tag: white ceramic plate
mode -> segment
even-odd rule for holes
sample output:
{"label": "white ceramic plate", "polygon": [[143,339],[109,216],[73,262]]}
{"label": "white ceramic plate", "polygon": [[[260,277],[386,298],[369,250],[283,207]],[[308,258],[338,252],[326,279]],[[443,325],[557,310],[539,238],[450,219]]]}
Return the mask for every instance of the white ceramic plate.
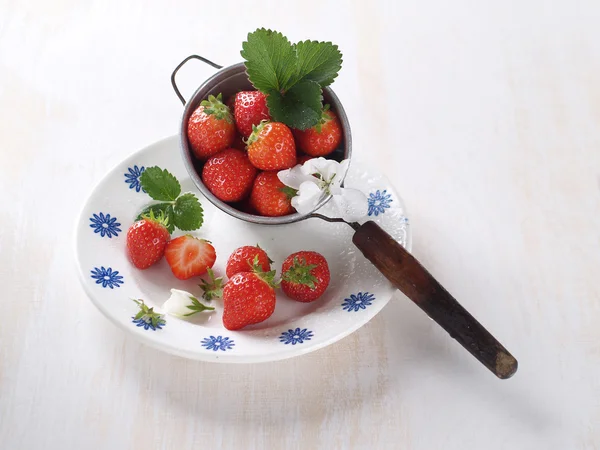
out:
{"label": "white ceramic plate", "polygon": [[[288,225],[270,226],[250,224],[229,216],[216,208],[201,195],[191,181],[180,159],[178,139],[173,136],[134,153],[107,174],[89,196],[76,226],[76,257],[81,281],[89,296],[101,312],[121,328],[143,342],[166,352],[199,360],[243,363],[278,360],[310,352],[326,346],[352,333],[373,318],[388,302],[394,291],[391,285],[362,255],[351,243],[353,230],[348,225],[312,219]],[[125,250],[126,232],[140,210],[152,201],[139,187],[138,177],[143,168],[155,165],[168,169],[180,180],[183,192],[190,191],[196,193],[204,209],[204,225],[194,234],[212,241],[218,254],[214,269],[217,276],[223,276],[226,262],[231,252],[239,246],[260,244],[274,261],[273,267],[279,270],[283,261],[289,254],[301,250],[315,250],[323,254],[328,261],[331,273],[331,283],[323,297],[313,303],[305,304],[290,300],[279,289],[275,313],[267,321],[239,331],[229,331],[222,326],[222,304],[219,299],[210,303],[217,308],[212,314],[201,313],[186,320],[166,315],[166,325],[155,329],[145,322],[134,323],[133,318],[139,309],[131,299],[140,297],[150,306],[159,307],[169,296],[171,288],[179,288],[201,296],[198,280],[179,281],[175,278],[164,260],[143,272],[130,265]],[[345,184],[368,193],[370,205],[368,219],[376,221],[410,251],[410,230],[401,200],[386,178],[353,160]],[[318,212],[334,217],[331,202]]]}

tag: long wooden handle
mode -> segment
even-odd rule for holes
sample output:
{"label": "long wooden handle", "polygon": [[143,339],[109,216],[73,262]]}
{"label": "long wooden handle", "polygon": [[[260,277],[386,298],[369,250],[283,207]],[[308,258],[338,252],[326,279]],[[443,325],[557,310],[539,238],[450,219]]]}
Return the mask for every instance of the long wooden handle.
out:
{"label": "long wooden handle", "polygon": [[444,329],[486,367],[501,379],[508,379],[517,371],[518,362],[465,308],[461,306],[455,298],[407,251],[379,226],[375,222],[369,221],[358,228],[353,237],[353,242],[361,251],[386,277],[390,282],[414,302],[430,317]]}

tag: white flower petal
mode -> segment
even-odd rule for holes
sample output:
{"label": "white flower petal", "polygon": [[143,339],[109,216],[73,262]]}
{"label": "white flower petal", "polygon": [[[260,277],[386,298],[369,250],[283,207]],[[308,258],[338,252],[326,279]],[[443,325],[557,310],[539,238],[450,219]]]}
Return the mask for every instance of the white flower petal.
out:
{"label": "white flower petal", "polygon": [[169,299],[163,304],[161,308],[161,312],[177,316],[182,316],[191,312],[192,311],[186,307],[193,305],[190,297],[194,296],[188,292],[181,290],[175,289],[171,289],[171,295]]}
{"label": "white flower petal", "polygon": [[298,165],[290,169],[279,171],[277,175],[280,181],[284,184],[294,189],[299,189],[301,184],[308,181],[316,184],[319,181],[311,175],[311,172],[306,173],[304,167],[300,165]]}
{"label": "white flower petal", "polygon": [[368,212],[368,201],[366,195],[359,190],[350,188],[338,188],[340,193],[333,196],[333,200],[337,207],[343,219],[347,221],[356,221],[366,216]]}
{"label": "white flower petal", "polygon": [[304,181],[299,187],[297,195],[291,199],[291,203],[298,213],[303,214],[307,214],[313,211],[318,204],[323,194],[318,185],[311,181]]}

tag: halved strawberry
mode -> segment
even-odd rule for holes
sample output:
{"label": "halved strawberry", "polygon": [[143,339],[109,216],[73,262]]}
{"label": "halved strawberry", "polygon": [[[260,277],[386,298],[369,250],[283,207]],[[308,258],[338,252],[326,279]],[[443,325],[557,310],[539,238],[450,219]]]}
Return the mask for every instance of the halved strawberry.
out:
{"label": "halved strawberry", "polygon": [[209,268],[212,268],[216,260],[216,253],[214,248],[208,241],[194,237],[190,235],[185,235],[175,238],[167,243],[165,251],[165,258],[176,278],[183,280],[206,273]]}

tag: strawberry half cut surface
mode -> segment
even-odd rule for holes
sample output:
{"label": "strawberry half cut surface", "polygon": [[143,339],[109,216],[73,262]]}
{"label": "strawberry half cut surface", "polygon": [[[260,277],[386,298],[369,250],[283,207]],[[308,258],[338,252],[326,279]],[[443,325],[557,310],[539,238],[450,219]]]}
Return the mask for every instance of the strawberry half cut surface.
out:
{"label": "strawberry half cut surface", "polygon": [[214,248],[208,241],[194,237],[190,235],[185,235],[176,238],[168,242],[165,251],[165,257],[175,277],[179,279],[184,280],[206,273],[209,268],[212,268],[216,260],[216,253]]}

